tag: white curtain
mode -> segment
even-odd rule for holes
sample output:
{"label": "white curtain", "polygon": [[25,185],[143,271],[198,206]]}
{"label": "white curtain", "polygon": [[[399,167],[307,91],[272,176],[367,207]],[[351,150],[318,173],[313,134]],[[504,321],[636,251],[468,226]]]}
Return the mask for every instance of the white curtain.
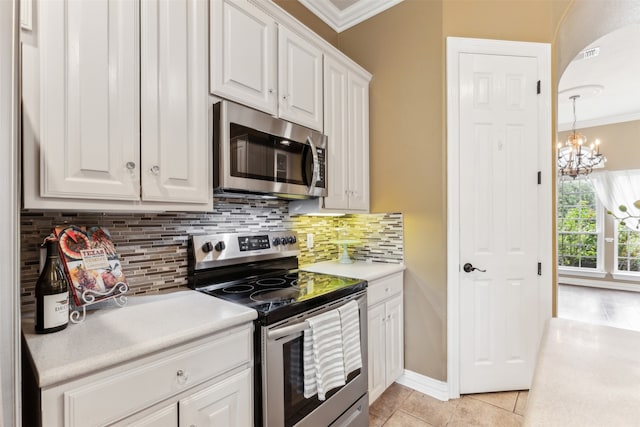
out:
{"label": "white curtain", "polygon": [[[618,217],[626,217],[625,213],[619,210],[619,206],[623,205],[627,207],[627,213],[640,218],[640,209],[634,207],[634,202],[640,200],[640,169],[632,170],[608,171],[597,171],[592,173],[590,178],[594,186],[595,191],[598,198],[604,207]],[[636,218],[623,220],[627,227],[635,231],[639,230],[640,219]]]}

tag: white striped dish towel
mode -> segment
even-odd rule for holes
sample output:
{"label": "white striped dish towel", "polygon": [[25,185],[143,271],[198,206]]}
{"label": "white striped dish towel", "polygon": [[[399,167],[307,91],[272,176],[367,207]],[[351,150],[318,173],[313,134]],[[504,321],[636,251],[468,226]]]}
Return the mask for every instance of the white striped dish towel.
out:
{"label": "white striped dish towel", "polygon": [[353,300],[338,308],[340,316],[342,333],[344,357],[345,377],[350,373],[362,367],[361,345],[360,336],[360,327],[359,310],[357,302]]}
{"label": "white striped dish towel", "polygon": [[[337,310],[332,310],[307,319],[309,326],[304,335],[305,347],[304,355],[305,399],[313,396],[313,383],[310,379],[315,372],[315,386],[319,400],[324,401],[327,393],[334,388],[345,385],[344,356],[342,339],[340,315]],[[309,356],[308,345],[310,337],[311,343],[312,360]]]}
{"label": "white striped dish towel", "polygon": [[303,359],[304,375],[303,379],[304,387],[304,397],[309,398],[317,394],[316,373],[316,368],[314,360],[312,329],[308,328],[304,331],[303,346]]}

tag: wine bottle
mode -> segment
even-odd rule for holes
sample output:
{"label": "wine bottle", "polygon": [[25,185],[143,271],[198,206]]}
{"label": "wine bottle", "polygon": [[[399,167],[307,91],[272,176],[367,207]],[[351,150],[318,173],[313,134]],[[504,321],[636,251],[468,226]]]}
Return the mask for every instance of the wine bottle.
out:
{"label": "wine bottle", "polygon": [[59,255],[58,243],[57,239],[49,237],[46,241],[47,254],[47,258],[41,273],[36,283],[35,294],[36,292],[36,316],[35,329],[36,333],[49,333],[59,331],[68,326],[69,310],[69,301],[68,286]]}

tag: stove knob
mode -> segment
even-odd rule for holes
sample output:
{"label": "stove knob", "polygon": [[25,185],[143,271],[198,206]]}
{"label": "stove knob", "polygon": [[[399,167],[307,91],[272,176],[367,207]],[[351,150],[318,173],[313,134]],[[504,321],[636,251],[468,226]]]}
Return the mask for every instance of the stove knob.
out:
{"label": "stove knob", "polygon": [[279,237],[275,237],[272,241],[272,244],[275,246],[279,246],[281,243],[281,239]]}
{"label": "stove knob", "polygon": [[215,250],[218,252],[220,252],[226,248],[226,246],[224,242],[222,241],[218,241],[215,246]]}
{"label": "stove knob", "polygon": [[213,246],[211,242],[207,242],[202,245],[202,251],[206,253],[210,252],[213,250]]}
{"label": "stove knob", "polygon": [[295,236],[289,236],[288,239],[288,243],[291,244],[292,244],[296,243],[296,239]]}

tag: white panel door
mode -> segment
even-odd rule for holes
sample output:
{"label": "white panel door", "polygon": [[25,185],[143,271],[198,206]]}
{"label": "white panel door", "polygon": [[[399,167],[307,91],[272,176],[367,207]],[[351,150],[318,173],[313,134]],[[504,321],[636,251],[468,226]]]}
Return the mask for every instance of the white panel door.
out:
{"label": "white panel door", "polygon": [[185,427],[195,426],[202,427],[249,427],[253,425],[252,377],[250,368],[243,371],[198,392],[186,398],[179,401],[179,427]]}
{"label": "white panel door", "polygon": [[278,105],[279,117],[322,132],[323,128],[323,56],[321,51],[306,40],[284,27],[279,25],[278,32],[278,50],[279,100]]}
{"label": "white panel door", "polygon": [[[538,104],[536,90],[538,64],[535,57],[524,57],[462,53],[460,57],[460,258],[460,393],[468,393],[524,389],[529,388],[537,351],[540,308],[538,294],[541,288],[537,267],[539,258],[538,199],[537,173],[539,169],[537,147],[540,137],[538,133]],[[480,270],[465,272],[461,266],[468,262]]]}
{"label": "white panel door", "polygon": [[139,7],[137,2],[125,0],[117,1],[100,0],[86,1],[49,0],[38,3],[41,58],[40,79],[41,130],[40,143],[41,196],[92,199],[139,200],[139,160],[140,156],[139,119]]}
{"label": "white panel door", "polygon": [[210,80],[212,93],[221,97],[233,100],[273,115],[277,114],[277,45],[276,24],[273,18],[245,0],[218,0],[210,2],[211,24],[210,35],[211,39]]}
{"label": "white panel door", "polygon": [[210,142],[208,136],[208,89],[207,2],[203,0],[143,0],[141,6],[141,66],[142,76],[141,98],[142,200],[203,203],[210,199],[209,182],[209,164]]}
{"label": "white panel door", "polygon": [[348,192],[350,163],[349,158],[348,119],[348,94],[347,81],[348,71],[342,64],[327,55],[324,61],[324,133],[328,136],[327,176],[328,194],[324,201],[324,207],[332,209],[349,209],[349,196]]}
{"label": "white panel door", "polygon": [[349,99],[348,111],[349,119],[349,210],[369,211],[369,91],[369,85],[367,80],[360,77],[353,73],[349,73],[348,83]]}

